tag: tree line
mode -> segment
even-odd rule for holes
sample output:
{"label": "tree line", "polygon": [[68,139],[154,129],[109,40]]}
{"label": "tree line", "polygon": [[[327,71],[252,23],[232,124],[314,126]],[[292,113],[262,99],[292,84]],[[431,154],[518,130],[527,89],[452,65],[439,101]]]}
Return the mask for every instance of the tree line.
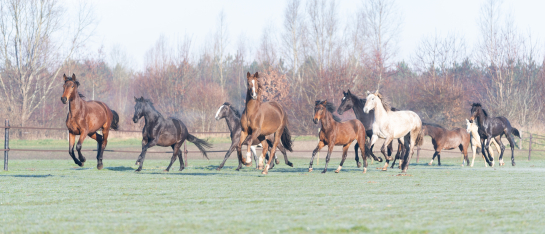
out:
{"label": "tree line", "polygon": [[[72,20],[66,21],[67,10],[56,0],[32,1],[4,0],[0,6],[0,116],[10,119],[12,126],[34,126],[63,127],[68,108],[59,101],[62,90],[62,73],[76,74],[81,84],[79,90],[90,100],[102,100],[119,113],[121,129],[139,129],[131,120],[134,110],[134,96],[150,98],[157,109],[166,116],[174,116],[183,120],[192,132],[226,131],[223,121],[216,121],[213,116],[221,104],[227,100],[242,111],[246,92],[245,73],[259,72],[266,91],[265,99],[279,101],[289,114],[290,128],[297,134],[315,133],[317,127],[311,120],[315,101],[320,99],[339,104],[343,91],[348,90],[363,97],[365,91],[380,90],[397,109],[414,110],[426,122],[437,123],[449,128],[464,126],[472,102],[481,102],[490,114],[505,116],[516,126],[528,131],[543,131],[545,100],[545,59],[542,46],[543,41],[535,40],[530,33],[517,28],[513,18],[502,10],[501,1],[488,0],[481,6],[479,19],[480,37],[477,43],[470,45],[460,33],[437,34],[424,36],[408,60],[398,60],[402,15],[395,0],[367,0],[351,15],[340,15],[338,0],[287,0],[283,14],[284,18],[282,26],[269,25],[262,30],[260,40],[254,44],[242,33],[234,41],[229,33],[229,18],[223,11],[218,14],[214,34],[198,49],[190,36],[173,39],[161,35],[145,56],[143,67],[133,68],[129,58],[120,46],[89,52],[84,45],[93,34],[96,22],[91,5],[79,4]],[[354,118],[350,112],[341,117],[345,119]]]}

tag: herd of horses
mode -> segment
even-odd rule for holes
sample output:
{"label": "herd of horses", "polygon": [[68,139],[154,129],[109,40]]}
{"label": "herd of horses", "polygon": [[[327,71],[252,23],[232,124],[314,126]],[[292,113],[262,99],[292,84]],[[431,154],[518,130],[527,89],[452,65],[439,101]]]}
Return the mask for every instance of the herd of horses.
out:
{"label": "herd of horses", "polygon": [[[505,136],[509,142],[511,149],[511,162],[515,167],[514,154],[515,143],[512,134],[520,138],[520,132],[504,117],[489,117],[485,109],[478,103],[473,103],[466,129],[457,128],[448,130],[436,124],[424,123],[414,111],[393,109],[377,89],[375,93],[367,92],[365,98],[360,98],[348,90],[344,95],[338,108],[326,100],[315,101],[313,122],[321,124],[318,144],[312,154],[309,166],[309,173],[313,170],[313,161],[316,154],[327,145],[328,151],[323,173],[327,172],[327,168],[334,146],[338,145],[343,146],[342,161],[335,172],[340,172],[351,144],[355,141],[355,159],[358,167],[362,166],[357,152],[361,149],[363,162],[363,174],[367,171],[367,155],[382,163],[382,158],[373,154],[373,146],[379,138],[386,139],[380,150],[385,159],[384,171],[388,169],[389,163],[393,160],[391,169],[399,159],[399,168],[406,173],[415,147],[423,144],[425,134],[431,137],[435,152],[430,164],[436,159],[441,166],[441,151],[458,147],[464,156],[462,166],[467,165],[473,166],[478,146],[480,147],[486,166],[494,166],[494,155],[489,146],[493,142],[499,154],[499,166],[504,165],[503,158],[505,148],[500,137]],[[216,120],[225,119],[229,129],[232,143],[217,171],[221,170],[228,158],[236,150],[239,164],[236,170],[252,165],[252,155],[257,167],[264,175],[279,162],[276,153],[277,148],[283,155],[287,166],[294,167],[288,159],[286,150],[292,152],[293,143],[288,126],[288,115],[279,103],[272,101],[263,101],[264,88],[257,72],[253,75],[248,72],[245,108],[242,114],[227,102],[220,106],[215,116]],[[83,166],[86,160],[81,151],[82,144],[87,135],[96,140],[98,145],[97,166],[99,170],[103,168],[102,160],[110,129],[117,130],[120,116],[101,101],[85,101],[82,95],[77,91],[80,84],[73,73],[72,77],[63,76],[64,80],[62,102],[70,104],[66,122],[69,133],[69,154],[77,165]],[[182,121],[176,118],[165,118],[155,109],[150,99],[135,98],[134,124],[144,117],[145,124],[142,130],[142,151],[135,163],[141,172],[147,149],[154,146],[172,147],[173,151],[171,161],[165,171],[169,171],[176,159],[180,161],[180,172],[184,169],[181,146],[186,140],[193,143],[207,159],[207,149],[213,147],[207,141],[191,135]],[[352,108],[357,119],[343,121],[334,114],[335,110],[340,115]],[[396,138],[398,142],[397,154],[392,158],[393,149],[392,143]],[[79,157],[74,156],[75,135],[80,135],[76,148]],[[473,160],[469,164],[468,149],[472,144]],[[262,153],[258,159],[255,145],[262,145]],[[246,155],[242,154],[242,145],[247,145]],[[102,129],[102,135],[96,132]]]}

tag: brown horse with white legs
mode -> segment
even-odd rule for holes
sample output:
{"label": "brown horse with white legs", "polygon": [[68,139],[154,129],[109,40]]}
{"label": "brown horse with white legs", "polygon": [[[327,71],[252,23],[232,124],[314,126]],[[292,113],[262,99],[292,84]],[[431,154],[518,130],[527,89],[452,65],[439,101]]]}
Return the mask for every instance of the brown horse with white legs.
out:
{"label": "brown horse with white legs", "polygon": [[[256,139],[260,141],[263,147],[262,156],[268,151],[269,145],[266,140],[266,136],[274,134],[274,141],[269,155],[274,155],[280,141],[286,150],[292,151],[292,140],[287,126],[288,122],[288,118],[287,114],[279,103],[273,101],[263,102],[262,97],[263,88],[257,72],[252,76],[248,71],[247,76],[247,85],[246,108],[241,117],[241,124],[242,130],[238,149],[249,141],[253,143]],[[249,146],[246,157],[242,157],[240,150],[237,150],[239,157],[246,166],[251,166],[251,150]],[[267,174],[273,160],[269,160],[263,169],[262,174]],[[293,164],[288,160],[287,155],[284,155],[285,163],[293,168]]]}
{"label": "brown horse with white legs", "polygon": [[[118,130],[119,117],[117,113],[109,108],[105,103],[97,101],[87,101],[83,100],[83,96],[77,90],[80,84],[74,73],[71,78],[63,75],[64,80],[63,93],[61,100],[64,104],[69,103],[69,111],[67,117],[66,124],[69,131],[69,153],[76,164],[82,167],[86,160],[81,151],[82,145],[87,135],[96,140],[98,145],[97,162],[97,169],[102,169],[103,165],[102,161],[103,157],[103,153],[107,145],[108,134],[110,129]],[[80,135],[76,148],[78,152],[79,159],[75,157],[74,151],[73,147],[75,143],[75,135]],[[96,132],[102,128],[102,136]]]}
{"label": "brown horse with white legs", "polygon": [[467,152],[469,147],[470,141],[470,134],[465,130],[461,128],[457,128],[450,130],[448,130],[439,125],[435,124],[427,123],[422,123],[422,131],[424,135],[429,135],[432,139],[432,143],[434,147],[435,152],[432,159],[428,165],[432,165],[436,156],[438,159],[438,165],[441,166],[440,155],[442,150],[448,150],[456,148],[459,148],[463,155],[468,166],[469,164],[468,154]]}
{"label": "brown horse with white legs", "polygon": [[[328,145],[328,153],[326,159],[325,167],[322,173],[326,173],[331,154],[335,145],[343,145],[343,151],[341,163],[335,172],[339,173],[347,156],[347,152],[351,144],[356,139],[361,151],[365,152],[364,147],[365,146],[366,134],[365,128],[359,120],[354,119],[343,122],[336,116],[332,114],[335,110],[333,104],[326,101],[316,101],[314,112],[315,112],[313,120],[316,125],[320,120],[322,128],[320,128],[318,145],[313,152],[309,167],[309,173],[314,169],[312,168],[314,157],[325,145]],[[364,166],[363,173],[366,173],[368,164],[367,163],[367,153],[363,153],[363,162]]]}

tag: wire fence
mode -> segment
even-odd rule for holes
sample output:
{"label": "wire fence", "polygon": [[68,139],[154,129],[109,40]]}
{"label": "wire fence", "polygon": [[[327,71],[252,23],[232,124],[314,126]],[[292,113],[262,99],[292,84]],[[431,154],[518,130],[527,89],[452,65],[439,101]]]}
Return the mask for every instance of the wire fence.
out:
{"label": "wire fence", "polygon": [[[7,171],[8,169],[9,151],[20,152],[66,152],[66,150],[42,149],[10,149],[9,144],[9,129],[44,130],[63,131],[67,131],[67,128],[56,128],[34,127],[11,127],[9,124],[9,120],[6,119],[4,129],[5,129],[4,148],[0,150],[4,152],[4,170]],[[539,152],[545,152],[545,150],[541,150],[533,149],[532,146],[545,146],[545,143],[539,143],[535,141],[542,140],[545,142],[545,136],[528,132],[524,132],[529,135],[528,139],[521,139],[519,145],[522,145],[524,141],[528,143],[528,150],[516,150],[519,151],[528,151],[528,160],[530,160],[532,152],[538,151]],[[199,151],[189,151],[185,142],[184,143],[184,161],[187,167],[188,160],[186,156],[190,153],[202,153]],[[141,153],[141,151],[133,150],[104,150],[105,152],[120,153]],[[190,134],[206,135],[229,134],[229,132],[194,132]],[[418,147],[417,150],[416,161],[418,164],[420,153],[420,151],[430,151],[435,152],[435,149],[427,149]],[[141,131],[135,130],[118,130],[115,132],[128,133],[141,133]],[[149,151],[146,153],[165,153],[172,154],[174,151]],[[295,150],[292,152],[303,153],[312,153],[312,150]],[[219,150],[215,151],[206,151],[212,153],[216,153],[229,152],[226,150]],[[460,154],[460,152],[452,151],[443,151],[440,153],[449,153]],[[80,150],[84,152],[96,152],[97,148],[92,150]],[[335,153],[339,153],[343,151],[332,151]],[[302,136],[316,136],[314,135],[299,135]],[[380,153],[380,151],[372,151],[375,153]]]}

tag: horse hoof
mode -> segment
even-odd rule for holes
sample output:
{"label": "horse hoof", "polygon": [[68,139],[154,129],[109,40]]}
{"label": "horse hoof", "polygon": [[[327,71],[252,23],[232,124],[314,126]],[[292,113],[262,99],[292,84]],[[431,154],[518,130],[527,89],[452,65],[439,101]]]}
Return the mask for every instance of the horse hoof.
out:
{"label": "horse hoof", "polygon": [[97,167],[98,171],[99,170],[103,169],[103,164],[98,164]]}
{"label": "horse hoof", "polygon": [[268,173],[268,171],[264,170],[262,172],[263,175],[267,175]]}
{"label": "horse hoof", "polygon": [[247,163],[243,164],[247,167],[249,167],[253,164],[251,162],[249,163],[245,164]]}
{"label": "horse hoof", "polygon": [[514,162],[512,162],[512,166],[515,166],[517,164]]}
{"label": "horse hoof", "polygon": [[362,163],[360,162],[358,162],[357,165],[358,168],[361,168],[362,167]]}
{"label": "horse hoof", "polygon": [[184,169],[185,168],[180,168],[179,171],[183,171]]}
{"label": "horse hoof", "polygon": [[335,169],[335,173],[339,173],[342,168],[342,166],[339,166],[337,169],[336,171]]}
{"label": "horse hoof", "polygon": [[367,169],[368,168],[364,168],[363,171],[364,175],[366,173]]}
{"label": "horse hoof", "polygon": [[433,165],[431,164],[433,163],[428,163],[429,166]]}
{"label": "horse hoof", "polygon": [[84,165],[84,162],[82,162],[78,165],[81,167],[85,166]]}
{"label": "horse hoof", "polygon": [[291,167],[293,167],[293,163],[289,162],[286,164]]}
{"label": "horse hoof", "polygon": [[387,166],[386,168],[382,168],[382,171],[387,171]]}
{"label": "horse hoof", "polygon": [[260,170],[263,170],[263,166],[260,166],[256,169]]}
{"label": "horse hoof", "polygon": [[219,167],[215,169],[218,171],[220,171],[222,169]]}
{"label": "horse hoof", "polygon": [[280,163],[279,159],[275,159],[275,163],[277,164],[281,164]]}
{"label": "horse hoof", "polygon": [[139,166],[139,162],[138,161],[134,163],[136,164],[134,165]]}
{"label": "horse hoof", "polygon": [[335,170],[335,173],[339,173],[340,171],[339,170]]}
{"label": "horse hoof", "polygon": [[313,168],[309,168],[308,171],[308,172],[312,172],[313,170]]}
{"label": "horse hoof", "polygon": [[135,170],[135,172],[140,172],[141,170],[142,169],[139,169]]}
{"label": "horse hoof", "polygon": [[405,169],[401,171],[403,172],[401,173],[406,173],[408,171]]}
{"label": "horse hoof", "polygon": [[165,169],[163,172],[168,172],[170,171]]}
{"label": "horse hoof", "polygon": [[328,171],[325,170],[320,173],[324,174]]}

